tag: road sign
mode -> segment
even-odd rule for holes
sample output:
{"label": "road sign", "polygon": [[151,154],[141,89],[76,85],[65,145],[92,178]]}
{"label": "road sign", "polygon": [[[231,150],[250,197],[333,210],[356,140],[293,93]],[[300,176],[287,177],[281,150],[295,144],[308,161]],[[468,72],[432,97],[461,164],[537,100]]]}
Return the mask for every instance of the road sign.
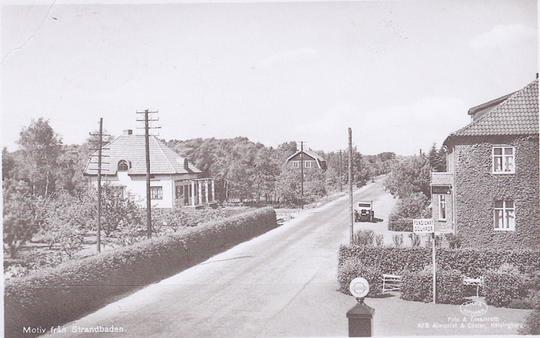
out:
{"label": "road sign", "polygon": [[422,234],[433,233],[434,231],[434,224],[433,219],[413,219],[413,232],[418,234]]}
{"label": "road sign", "polygon": [[369,284],[367,280],[361,277],[360,277],[353,279],[350,283],[349,289],[352,295],[357,298],[363,298],[368,294],[369,290]]}

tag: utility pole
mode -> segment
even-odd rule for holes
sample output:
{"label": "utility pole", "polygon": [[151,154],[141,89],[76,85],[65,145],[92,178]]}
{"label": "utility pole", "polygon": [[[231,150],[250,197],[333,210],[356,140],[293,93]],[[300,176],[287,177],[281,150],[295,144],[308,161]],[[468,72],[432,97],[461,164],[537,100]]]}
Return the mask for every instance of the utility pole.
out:
{"label": "utility pole", "polygon": [[338,164],[338,175],[339,191],[341,192],[343,191],[342,178],[342,150],[339,151]]}
{"label": "utility pole", "polygon": [[149,130],[160,128],[158,127],[150,127],[150,122],[157,121],[160,119],[149,119],[149,114],[155,114],[159,112],[155,111],[150,111],[147,109],[141,112],[136,112],[137,114],[141,114],[145,115],[143,120],[137,119],[137,121],[144,123],[145,149],[146,175],[146,209],[147,237],[151,239],[152,231],[151,204],[151,191],[150,182],[151,180],[150,153],[149,139],[150,135]]}
{"label": "utility pole", "polygon": [[301,207],[303,210],[304,206],[304,168],[303,149],[303,141],[301,141],[300,164],[301,185]]}
{"label": "utility pole", "polygon": [[348,150],[349,154],[348,159],[348,177],[349,189],[350,211],[350,242],[352,245],[354,234],[354,213],[353,190],[353,171],[352,167],[353,163],[352,158],[353,160],[352,139],[352,129],[348,127]]}
{"label": "utility pole", "polygon": [[[103,134],[103,118],[99,118],[99,128],[98,133],[88,133],[92,136],[97,137],[97,140],[92,140],[91,142],[95,143],[96,148],[90,148],[90,150],[97,151],[97,164],[97,168],[91,168],[91,170],[97,170],[97,190],[98,194],[97,205],[97,230],[96,239],[97,253],[101,252],[101,222],[102,210],[101,206],[102,198],[102,170],[103,172],[102,164],[109,164],[102,161],[102,157],[108,157],[108,155],[103,155],[103,150],[109,149],[103,147],[103,136],[110,136]],[[96,164],[96,162],[94,162],[90,159],[90,164]],[[96,155],[92,154],[91,157],[96,156]]]}

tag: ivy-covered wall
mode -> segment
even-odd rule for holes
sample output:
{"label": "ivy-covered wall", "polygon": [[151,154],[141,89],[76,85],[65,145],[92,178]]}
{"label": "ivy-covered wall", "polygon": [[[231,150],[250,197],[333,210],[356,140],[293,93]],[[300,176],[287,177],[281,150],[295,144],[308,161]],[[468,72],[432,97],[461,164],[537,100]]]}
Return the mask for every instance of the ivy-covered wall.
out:
{"label": "ivy-covered wall", "polygon": [[[455,173],[456,214],[457,232],[463,236],[462,245],[469,247],[516,248],[526,248],[537,249],[540,244],[539,172],[539,145],[538,136],[521,136],[519,137],[478,137],[459,140],[455,146]],[[507,144],[515,147],[515,161],[516,165],[515,174],[492,174],[492,147],[499,144]],[[494,231],[494,200],[513,199],[515,204],[515,231]]]}

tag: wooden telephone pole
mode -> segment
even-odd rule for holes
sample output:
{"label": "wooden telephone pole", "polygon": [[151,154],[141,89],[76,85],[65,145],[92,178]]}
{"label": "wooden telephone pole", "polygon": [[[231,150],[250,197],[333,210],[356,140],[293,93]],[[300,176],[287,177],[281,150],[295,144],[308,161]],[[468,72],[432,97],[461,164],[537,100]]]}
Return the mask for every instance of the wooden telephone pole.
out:
{"label": "wooden telephone pole", "polygon": [[149,140],[150,134],[149,129],[157,129],[161,127],[150,127],[150,122],[159,121],[158,117],[154,119],[149,119],[149,114],[155,114],[159,112],[155,111],[150,111],[147,109],[141,112],[137,111],[136,114],[143,114],[144,118],[136,120],[140,122],[144,122],[144,127],[138,129],[144,129],[145,143],[145,151],[146,173],[146,213],[147,233],[147,237],[151,239],[152,231],[151,202],[151,187],[150,183],[151,179],[150,153],[150,149]]}
{"label": "wooden telephone pole", "polygon": [[342,178],[342,150],[339,151],[338,164],[338,177],[339,191],[341,192],[343,191]]}
{"label": "wooden telephone pole", "polygon": [[303,141],[301,141],[301,146],[300,151],[301,149],[300,156],[300,166],[301,184],[301,207],[303,210],[304,206],[304,168],[303,149]]}
{"label": "wooden telephone pole", "polygon": [[[101,222],[102,210],[101,206],[102,198],[102,172],[103,170],[102,165],[107,163],[102,161],[103,157],[108,157],[108,155],[103,155],[103,150],[109,149],[102,146],[104,145],[103,138],[105,136],[111,136],[109,135],[103,135],[103,118],[99,118],[99,128],[98,133],[88,133],[93,136],[98,138],[95,140],[91,140],[95,148],[90,148],[89,150],[97,151],[97,154],[91,154],[90,157],[91,157],[90,162],[92,164],[97,164],[97,168],[90,168],[90,170],[97,170],[97,190],[98,194],[97,205],[97,235],[96,244],[98,254],[101,250]],[[97,157],[97,163],[92,161],[92,157]]]}
{"label": "wooden telephone pole", "polygon": [[350,207],[350,242],[352,245],[354,234],[354,211],[353,190],[353,169],[352,167],[353,163],[352,134],[352,129],[348,128],[348,172],[349,193]]}

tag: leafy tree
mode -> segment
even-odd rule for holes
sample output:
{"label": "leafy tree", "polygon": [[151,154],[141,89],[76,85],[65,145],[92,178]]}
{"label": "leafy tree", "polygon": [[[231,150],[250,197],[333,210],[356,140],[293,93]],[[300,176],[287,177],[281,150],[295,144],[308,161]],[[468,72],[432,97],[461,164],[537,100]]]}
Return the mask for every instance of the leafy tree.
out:
{"label": "leafy tree", "polygon": [[433,144],[428,154],[428,158],[432,171],[438,172],[442,172],[446,170],[446,154],[443,146],[439,149],[436,148],[436,144]]}
{"label": "leafy tree", "polygon": [[55,188],[55,172],[58,167],[57,161],[61,151],[62,140],[54,131],[47,120],[40,118],[37,120],[32,120],[31,124],[20,132],[19,140],[17,141],[21,148],[24,158],[24,166],[21,167],[25,178],[30,184],[32,195],[47,196],[53,193]]}
{"label": "leafy tree", "polygon": [[427,197],[431,197],[430,189],[431,173],[431,169],[429,161],[425,156],[410,156],[398,161],[393,165],[391,170],[384,182],[385,189],[395,196],[401,198],[407,197],[416,192],[421,192]]}
{"label": "leafy tree", "polygon": [[44,219],[46,200],[42,197],[38,197],[31,194],[31,189],[25,182],[21,181],[8,182],[6,179],[3,183],[3,234],[4,250],[6,250],[11,258],[15,258],[18,249],[28,241],[32,239],[33,235],[37,233],[43,223]]}

